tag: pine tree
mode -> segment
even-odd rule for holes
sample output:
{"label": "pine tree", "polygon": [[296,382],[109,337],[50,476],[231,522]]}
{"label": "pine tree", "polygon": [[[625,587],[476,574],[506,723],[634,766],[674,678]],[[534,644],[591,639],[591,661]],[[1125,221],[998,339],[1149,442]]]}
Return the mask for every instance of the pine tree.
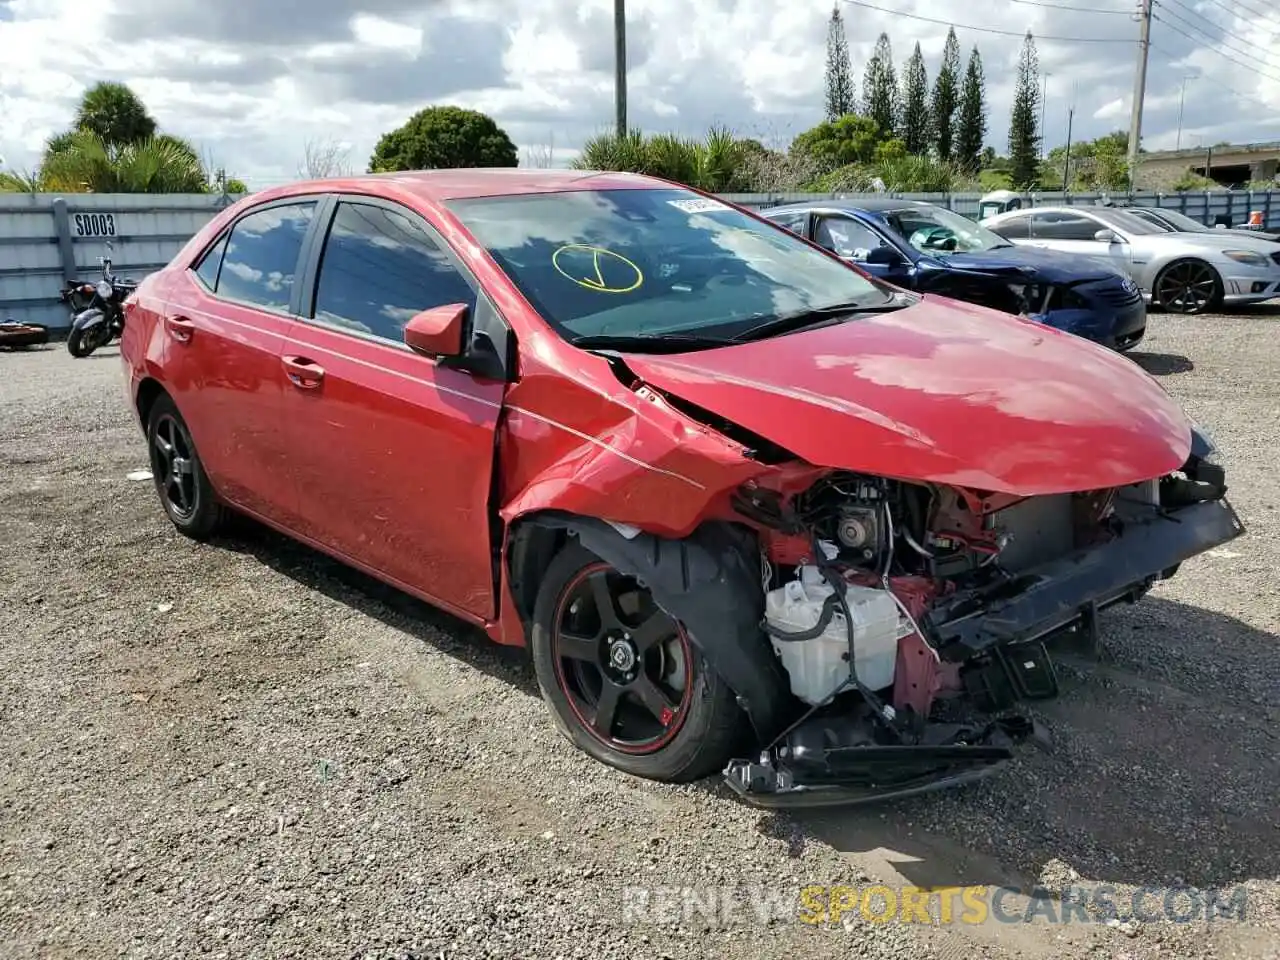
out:
{"label": "pine tree", "polygon": [[898,108],[898,91],[889,36],[883,32],[879,37],[865,71],[863,85],[863,114],[876,121],[882,137],[886,139],[895,135]]}
{"label": "pine tree", "polygon": [[955,115],[959,101],[960,85],[960,50],[953,27],[947,36],[943,52],[942,63],[934,85],[931,104],[931,114],[934,142],[938,157],[944,161],[951,161],[955,131]]}
{"label": "pine tree", "polygon": [[917,41],[913,52],[903,68],[901,103],[900,134],[908,153],[919,156],[927,154],[930,141],[930,121],[928,105],[928,85],[926,68],[920,45]]}
{"label": "pine tree", "polygon": [[827,120],[833,121],[856,110],[855,91],[849,50],[840,9],[836,6],[832,11],[827,38],[827,57],[825,83],[825,111]]}
{"label": "pine tree", "polygon": [[955,133],[954,158],[962,168],[970,172],[977,172],[981,166],[981,159],[987,128],[985,94],[985,78],[980,52],[975,44],[969,57],[960,98],[958,120]]}
{"label": "pine tree", "polygon": [[1011,113],[1008,143],[1012,184],[1019,189],[1034,186],[1038,178],[1040,138],[1037,121],[1040,97],[1038,56],[1032,33],[1027,31],[1019,60],[1013,105]]}

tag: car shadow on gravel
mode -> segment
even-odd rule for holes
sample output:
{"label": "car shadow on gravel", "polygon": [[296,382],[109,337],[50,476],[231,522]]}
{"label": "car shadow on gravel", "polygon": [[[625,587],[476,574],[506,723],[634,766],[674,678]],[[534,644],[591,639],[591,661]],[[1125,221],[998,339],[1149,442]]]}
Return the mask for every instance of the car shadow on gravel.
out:
{"label": "car shadow on gravel", "polygon": [[998,885],[1030,889],[1050,862],[1058,860],[1091,882],[1145,886],[1229,887],[1247,880],[1280,876],[1280,828],[1273,799],[1280,794],[1279,712],[1280,670],[1276,636],[1219,613],[1152,596],[1135,607],[1114,608],[1103,615],[1104,655],[1099,659],[1060,659],[1061,695],[1034,710],[1055,740],[1051,754],[1023,745],[1011,766],[972,787],[859,809],[793,813],[805,833],[859,859],[879,858],[914,886]]}
{"label": "car shadow on gravel", "polygon": [[1163,376],[1189,372],[1195,369],[1194,363],[1188,358],[1179,354],[1173,354],[1135,351],[1129,354],[1130,358],[1148,373],[1154,376]]}
{"label": "car shadow on gravel", "polygon": [[540,696],[533,670],[523,649],[505,647],[492,641],[482,630],[311,548],[244,517],[237,515],[227,535],[216,542],[219,547],[248,555],[302,585],[392,627],[407,632],[416,639],[534,697]]}

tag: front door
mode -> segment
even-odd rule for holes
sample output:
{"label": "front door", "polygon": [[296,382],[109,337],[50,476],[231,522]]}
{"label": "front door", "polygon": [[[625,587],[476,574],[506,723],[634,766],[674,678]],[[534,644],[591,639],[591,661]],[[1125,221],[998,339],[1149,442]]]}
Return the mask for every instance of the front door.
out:
{"label": "front door", "polygon": [[505,386],[412,352],[403,344],[403,326],[419,310],[464,302],[473,310],[491,308],[438,235],[418,214],[398,205],[367,198],[339,198],[320,251],[313,301],[286,334],[279,359],[285,393],[283,405],[285,443],[305,537],[459,614],[485,619],[495,615],[489,509],[497,423]]}
{"label": "front door", "polygon": [[915,287],[916,273],[913,264],[899,248],[873,228],[853,217],[829,214],[821,214],[814,217],[814,242],[856,265],[866,272],[895,285],[909,289]]}

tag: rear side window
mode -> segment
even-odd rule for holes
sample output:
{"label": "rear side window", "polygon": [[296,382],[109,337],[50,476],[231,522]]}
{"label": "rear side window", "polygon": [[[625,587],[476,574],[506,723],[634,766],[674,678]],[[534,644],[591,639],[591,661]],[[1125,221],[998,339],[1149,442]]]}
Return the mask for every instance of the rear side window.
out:
{"label": "rear side window", "polygon": [[1096,233],[1103,228],[1101,224],[1083,215],[1059,211],[1033,213],[1033,228],[1035,237],[1044,239],[1092,241]]}
{"label": "rear side window", "polygon": [[778,225],[804,237],[806,230],[807,212],[795,212],[772,215],[765,212],[765,217]]}
{"label": "rear side window", "polygon": [[215,291],[220,296],[273,310],[288,310],[302,245],[314,213],[315,201],[275,206],[249,214],[234,225],[230,233],[217,277]]}
{"label": "rear side window", "polygon": [[398,342],[403,341],[403,327],[416,313],[434,307],[463,302],[474,309],[476,296],[468,282],[427,230],[408,216],[381,206],[355,202],[340,202],[320,262],[314,313],[315,318],[328,324]]}
{"label": "rear side window", "polygon": [[1030,223],[1030,215],[1023,214],[1005,219],[991,225],[991,229],[999,235],[1007,239],[1020,238],[1027,238],[1031,236],[1029,227]]}
{"label": "rear side window", "polygon": [[224,233],[220,239],[207,251],[195,268],[196,275],[211,292],[216,291],[218,276],[229,234]]}

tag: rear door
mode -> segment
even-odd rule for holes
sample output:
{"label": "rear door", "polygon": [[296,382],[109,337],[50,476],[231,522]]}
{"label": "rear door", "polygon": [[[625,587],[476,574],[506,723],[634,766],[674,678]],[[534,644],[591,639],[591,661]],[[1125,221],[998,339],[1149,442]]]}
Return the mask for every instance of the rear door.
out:
{"label": "rear door", "polygon": [[506,384],[412,352],[403,342],[403,326],[418,311],[455,302],[469,305],[473,324],[489,329],[501,322],[497,312],[433,227],[418,213],[396,203],[368,197],[339,196],[325,217],[308,270],[308,291],[301,318],[291,325],[275,363],[284,373],[284,446],[301,516],[303,534],[324,547],[455,612],[475,618],[494,616],[493,567],[489,508],[497,424]]}
{"label": "rear door", "polygon": [[169,344],[165,356],[166,385],[187,422],[215,489],[232,503],[266,519],[292,527],[296,520],[293,491],[283,469],[280,424],[283,379],[278,357],[296,302],[295,282],[321,197],[295,197],[252,208],[230,225],[171,287],[160,318]]}
{"label": "rear door", "polygon": [[[1054,211],[1033,211],[1031,228],[1036,244],[1053,250],[1111,260],[1116,267],[1128,272],[1131,265],[1131,249],[1126,239],[1117,231],[1105,223],[1082,212],[1058,210]],[[1098,240],[1095,235],[1101,230],[1111,230],[1116,239],[1110,241]]]}

